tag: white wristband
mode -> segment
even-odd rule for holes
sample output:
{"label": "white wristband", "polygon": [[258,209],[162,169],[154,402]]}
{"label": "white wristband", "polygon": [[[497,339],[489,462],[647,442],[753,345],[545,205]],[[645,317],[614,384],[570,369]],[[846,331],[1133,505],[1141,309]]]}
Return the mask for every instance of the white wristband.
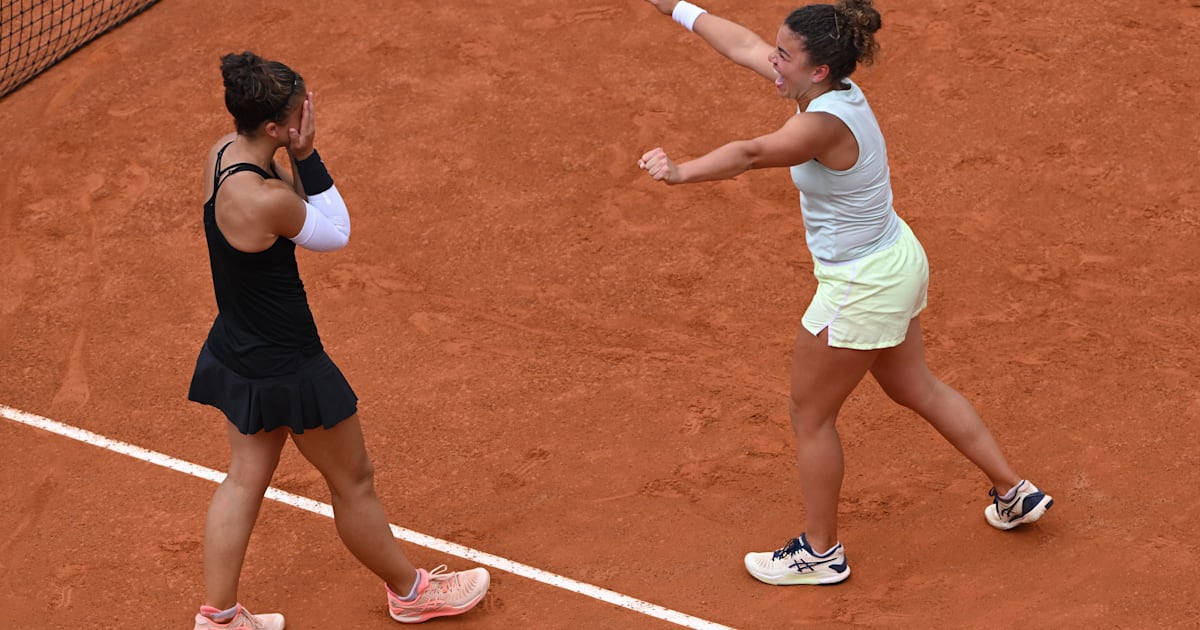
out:
{"label": "white wristband", "polygon": [[708,11],[684,0],[680,0],[675,6],[672,12],[672,19],[689,30],[693,31],[694,24],[700,15]]}

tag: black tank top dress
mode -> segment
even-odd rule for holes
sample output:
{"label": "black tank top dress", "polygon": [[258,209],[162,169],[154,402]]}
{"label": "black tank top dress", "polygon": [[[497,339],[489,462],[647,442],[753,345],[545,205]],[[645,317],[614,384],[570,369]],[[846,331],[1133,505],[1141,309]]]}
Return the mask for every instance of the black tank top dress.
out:
{"label": "black tank top dress", "polygon": [[226,241],[215,220],[215,199],[220,185],[232,174],[249,170],[266,179],[279,178],[250,163],[237,163],[221,169],[221,159],[228,144],[217,155],[212,195],[204,205],[203,219],[218,313],[198,357],[189,390],[189,400],[219,408],[241,433],[250,434],[285,427],[296,433],[318,428],[331,428],[357,411],[357,397],[341,372],[323,349],[299,274],[295,256],[295,243],[281,236],[267,250],[251,253],[239,251]]}

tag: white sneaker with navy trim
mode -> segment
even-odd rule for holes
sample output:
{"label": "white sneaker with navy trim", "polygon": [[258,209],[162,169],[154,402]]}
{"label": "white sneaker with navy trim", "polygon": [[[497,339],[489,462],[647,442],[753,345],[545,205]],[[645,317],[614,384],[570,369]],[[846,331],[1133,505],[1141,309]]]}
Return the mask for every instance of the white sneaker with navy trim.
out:
{"label": "white sneaker with navy trim", "polygon": [[755,578],[767,584],[780,585],[819,585],[840,583],[849,577],[850,571],[842,546],[839,542],[831,549],[823,554],[817,554],[807,542],[805,534],[801,534],[782,548],[773,552],[746,553],[744,561],[747,571]]}
{"label": "white sneaker with navy trim", "polygon": [[993,497],[993,503],[985,508],[985,516],[990,525],[998,529],[1005,530],[1012,529],[1020,525],[1037,521],[1053,504],[1053,499],[1027,480],[1022,480],[1016,487],[1012,497],[1006,499],[1001,497],[993,487],[988,494]]}

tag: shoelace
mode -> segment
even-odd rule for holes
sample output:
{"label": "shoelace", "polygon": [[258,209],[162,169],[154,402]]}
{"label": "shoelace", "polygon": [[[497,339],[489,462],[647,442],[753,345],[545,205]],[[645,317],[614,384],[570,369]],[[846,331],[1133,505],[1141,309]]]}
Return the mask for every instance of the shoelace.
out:
{"label": "shoelace", "polygon": [[1011,517],[1018,504],[1019,493],[1014,493],[1013,499],[1005,501],[1001,497],[994,487],[988,492],[993,498],[994,505],[998,514],[1003,517]]}
{"label": "shoelace", "polygon": [[440,607],[446,603],[447,596],[452,590],[456,590],[459,584],[457,573],[450,572],[446,565],[440,565],[428,572],[429,581],[425,588],[414,601],[397,601],[400,607],[411,610],[417,609],[424,610]]}
{"label": "shoelace", "polygon": [[773,559],[777,560],[781,559],[785,556],[792,556],[803,549],[803,544],[799,538],[793,538],[786,546],[774,552]]}
{"label": "shoelace", "polygon": [[430,588],[436,583],[439,587],[440,591],[444,594],[456,589],[459,585],[458,574],[454,572],[450,572],[447,566],[443,564],[436,567],[429,572],[430,582]]}

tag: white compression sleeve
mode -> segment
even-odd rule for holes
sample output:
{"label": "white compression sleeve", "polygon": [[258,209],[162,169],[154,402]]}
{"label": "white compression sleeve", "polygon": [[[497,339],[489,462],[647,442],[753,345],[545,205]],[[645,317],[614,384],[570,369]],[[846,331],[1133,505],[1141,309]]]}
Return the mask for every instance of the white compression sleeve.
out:
{"label": "white compression sleeve", "polygon": [[304,224],[300,232],[290,239],[298,245],[312,251],[325,252],[340,249],[348,243],[350,232],[350,222],[347,206],[334,185],[326,191],[310,196],[306,204],[306,216]]}

